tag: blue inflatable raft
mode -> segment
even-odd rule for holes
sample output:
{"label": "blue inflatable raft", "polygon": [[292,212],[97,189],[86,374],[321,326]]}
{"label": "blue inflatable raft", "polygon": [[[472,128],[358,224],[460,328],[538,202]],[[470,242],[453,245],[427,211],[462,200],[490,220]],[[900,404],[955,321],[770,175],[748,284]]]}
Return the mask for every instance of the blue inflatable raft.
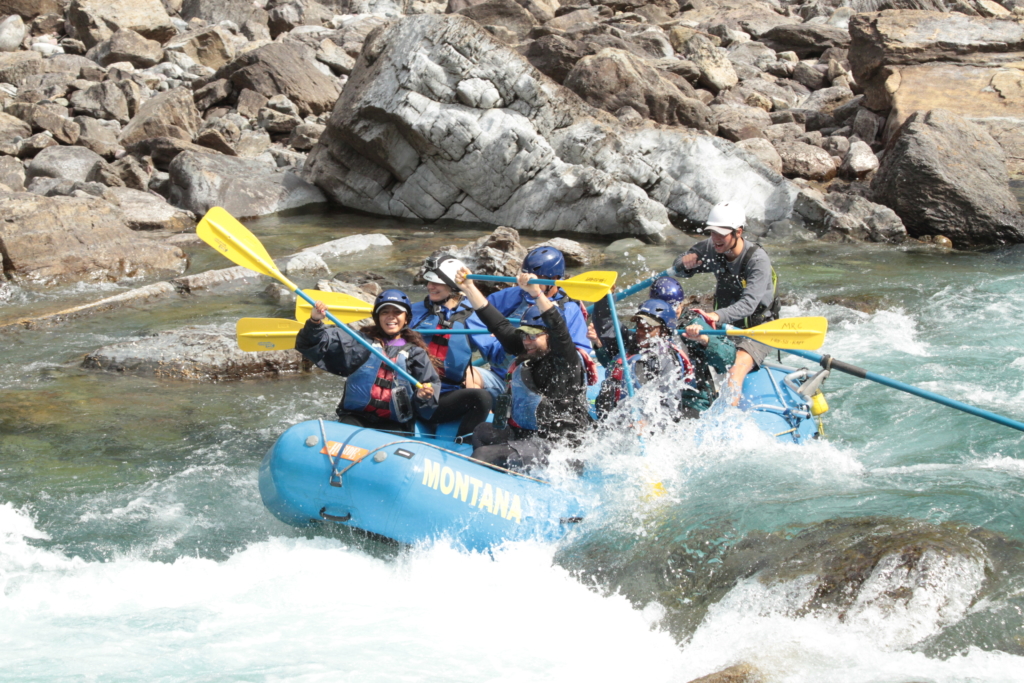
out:
{"label": "blue inflatable raft", "polygon": [[[532,538],[551,540],[561,537],[585,516],[585,508],[575,497],[543,480],[471,460],[471,446],[454,442],[454,424],[441,426],[436,434],[418,426],[415,435],[402,435],[314,419],[297,424],[286,431],[267,452],[259,471],[259,487],[264,504],[277,518],[296,527],[325,522],[341,524],[407,544],[445,537],[471,550],[481,550],[504,541]],[[810,379],[808,371],[769,364],[748,376],[744,385],[744,404],[761,429],[787,442],[801,443],[819,434],[809,400],[797,390]]]}

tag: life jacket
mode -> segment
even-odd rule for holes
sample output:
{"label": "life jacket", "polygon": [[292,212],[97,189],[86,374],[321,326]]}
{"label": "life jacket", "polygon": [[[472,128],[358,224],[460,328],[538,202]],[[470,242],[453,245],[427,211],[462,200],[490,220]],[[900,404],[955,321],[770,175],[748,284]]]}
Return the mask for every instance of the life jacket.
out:
{"label": "life jacket", "polygon": [[[751,246],[740,256],[738,267],[738,274],[733,274],[728,267],[728,262],[724,255],[716,254],[718,268],[716,272],[716,288],[713,306],[713,310],[729,306],[739,301],[747,284],[746,269],[750,258],[757,249],[764,249],[759,243],[751,242]],[[777,296],[778,276],[773,266],[771,270],[773,299],[771,303],[767,305],[760,303],[753,313],[744,319],[730,323],[736,327],[747,329],[778,318],[781,303]]]}
{"label": "life jacket", "polygon": [[[540,429],[538,418],[538,411],[543,403],[549,401],[548,397],[544,396],[537,387],[534,381],[530,359],[521,362],[517,359],[512,364],[509,369],[506,392],[511,396],[511,412],[508,423],[521,429],[536,431]],[[580,393],[585,396],[586,370],[580,375],[580,388],[585,391]]]}
{"label": "life jacket", "polygon": [[[468,335],[430,335],[428,339],[428,354],[443,364],[441,375],[441,394],[459,389],[465,380],[465,373],[471,361],[473,352]],[[453,329],[458,325],[462,328],[468,327],[466,321],[474,311],[461,302],[455,309],[435,305],[427,298],[421,303],[414,304],[411,328],[432,326],[436,329]]]}
{"label": "life jacket", "polygon": [[[342,405],[343,410],[355,413],[362,412],[369,412],[380,418],[402,422],[412,419],[413,415],[404,415],[401,407],[396,404],[394,395],[396,387],[404,387],[411,397],[411,385],[383,362],[371,355],[366,362],[347,378]],[[407,372],[408,346],[384,346],[378,341],[372,341],[371,344],[381,351],[400,368]]]}

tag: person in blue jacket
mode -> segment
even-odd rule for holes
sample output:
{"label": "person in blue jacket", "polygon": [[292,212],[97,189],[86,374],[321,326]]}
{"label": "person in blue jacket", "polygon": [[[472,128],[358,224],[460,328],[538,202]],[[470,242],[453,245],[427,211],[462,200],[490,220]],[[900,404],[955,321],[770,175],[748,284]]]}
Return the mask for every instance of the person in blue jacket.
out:
{"label": "person in blue jacket", "polygon": [[[471,361],[477,335],[454,335],[434,334],[427,336],[427,350],[440,378],[441,383],[438,407],[429,422],[437,424],[460,419],[458,437],[471,433],[476,426],[487,419],[493,400],[485,383],[485,376],[492,374],[488,369],[472,367]],[[424,273],[428,294],[425,300],[412,304],[412,328],[457,329],[468,329],[468,318],[473,315],[473,310],[454,283],[454,276],[465,266],[461,261],[447,255],[427,259],[427,269]],[[491,383],[501,385],[500,381],[495,377]]]}
{"label": "person in blue jacket", "polygon": [[440,381],[422,337],[408,327],[412,309],[410,299],[401,290],[389,289],[378,294],[373,307],[373,325],[359,332],[363,338],[421,383],[422,387],[414,392],[409,383],[340,328],[323,324],[327,309],[323,302],[317,301],[307,321],[296,337],[296,348],[301,354],[323,370],[347,378],[342,399],[337,409],[340,422],[357,426],[396,431],[410,431],[415,419],[430,420],[439,402],[434,389]]}
{"label": "person in blue jacket", "polygon": [[[570,335],[577,348],[588,358],[593,349],[587,334],[588,328],[585,309],[581,303],[572,299],[562,290],[556,286],[540,287],[540,291],[561,310]],[[565,277],[565,259],[561,251],[551,246],[542,246],[529,251],[522,264],[520,273],[527,273],[537,278],[558,280]],[[520,318],[527,308],[536,303],[536,299],[522,286],[513,286],[493,293],[486,298],[497,312],[507,318]],[[488,361],[492,370],[500,377],[504,377],[514,357],[505,352],[500,343],[492,337],[479,340],[482,354]],[[485,327],[478,317],[470,324],[480,328]]]}

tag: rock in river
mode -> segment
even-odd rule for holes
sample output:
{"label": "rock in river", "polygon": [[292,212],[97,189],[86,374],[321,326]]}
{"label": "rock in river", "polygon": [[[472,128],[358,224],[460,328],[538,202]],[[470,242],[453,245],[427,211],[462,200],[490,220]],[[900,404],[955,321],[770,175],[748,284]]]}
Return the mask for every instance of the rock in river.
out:
{"label": "rock in river", "polygon": [[261,376],[271,376],[297,372],[310,367],[296,350],[253,352],[244,352],[239,349],[235,336],[235,324],[229,323],[222,325],[192,326],[176,330],[162,332],[139,340],[115,344],[103,347],[86,356],[82,367],[110,372],[155,376],[176,379],[209,381],[230,380]]}

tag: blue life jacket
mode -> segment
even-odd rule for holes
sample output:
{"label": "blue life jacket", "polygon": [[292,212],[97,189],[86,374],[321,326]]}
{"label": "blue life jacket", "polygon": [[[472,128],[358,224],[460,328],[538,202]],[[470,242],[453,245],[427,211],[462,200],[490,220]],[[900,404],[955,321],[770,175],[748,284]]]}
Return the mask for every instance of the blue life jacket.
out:
{"label": "blue life jacket", "polygon": [[528,368],[525,364],[521,363],[513,367],[509,387],[511,394],[511,411],[510,422],[519,428],[534,431],[538,430],[537,410],[544,397],[538,392],[533,384]]}
{"label": "blue life jacket", "polygon": [[[394,389],[402,386],[411,398],[413,392],[412,386],[392,369],[372,355],[347,379],[342,404],[343,409],[354,413],[369,412],[381,418],[401,422],[406,422],[412,419],[414,415],[403,415],[394,398]],[[384,346],[378,341],[369,342],[382,352],[400,368],[407,372],[408,345],[402,346]]]}
{"label": "blue life jacket", "polygon": [[[426,339],[430,356],[443,362],[443,371],[441,375],[441,394],[459,389],[465,380],[466,371],[471,361],[473,351],[470,340],[470,335],[428,335]],[[461,303],[454,309],[433,305],[426,297],[423,302],[413,303],[410,327],[414,329],[418,328],[451,329],[456,328],[465,329],[469,327],[466,321],[474,311],[465,301]]]}

